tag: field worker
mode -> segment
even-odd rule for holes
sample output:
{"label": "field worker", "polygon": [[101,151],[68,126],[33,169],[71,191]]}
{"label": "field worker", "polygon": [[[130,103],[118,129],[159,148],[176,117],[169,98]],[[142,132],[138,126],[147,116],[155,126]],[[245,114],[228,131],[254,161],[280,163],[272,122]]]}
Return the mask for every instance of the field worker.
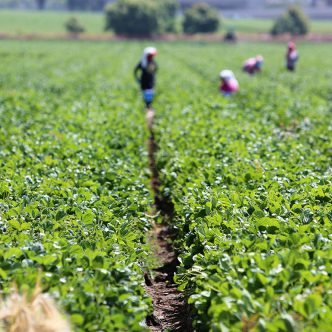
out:
{"label": "field worker", "polygon": [[236,79],[233,72],[230,70],[224,70],[220,72],[221,85],[220,88],[221,93],[225,96],[229,96],[238,91],[239,87],[238,81]]}
{"label": "field worker", "polygon": [[259,55],[256,56],[247,60],[246,60],[243,66],[243,71],[249,73],[247,74],[253,75],[258,72],[260,72],[263,64],[264,60],[263,56]]}
{"label": "field worker", "polygon": [[145,104],[147,108],[150,108],[153,100],[154,94],[155,79],[156,73],[158,68],[154,58],[157,54],[156,48],[152,47],[148,47],[144,49],[143,55],[141,60],[135,68],[134,74],[137,81],[140,85],[142,91]]}
{"label": "field worker", "polygon": [[296,63],[298,60],[298,54],[296,50],[296,46],[294,42],[289,42],[288,45],[288,47],[286,55],[286,65],[288,70],[291,71],[295,71],[295,67]]}

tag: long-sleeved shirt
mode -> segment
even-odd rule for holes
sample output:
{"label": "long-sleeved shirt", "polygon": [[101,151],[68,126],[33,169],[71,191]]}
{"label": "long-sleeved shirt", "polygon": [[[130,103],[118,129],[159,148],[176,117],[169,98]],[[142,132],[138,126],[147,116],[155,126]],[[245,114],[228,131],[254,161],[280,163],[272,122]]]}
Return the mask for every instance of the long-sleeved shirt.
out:
{"label": "long-sleeved shirt", "polygon": [[[138,64],[135,68],[134,74],[136,79],[140,82],[140,85],[142,90],[153,89],[155,84],[155,76],[158,68],[156,62],[152,61],[148,62],[146,67],[143,67],[141,63]],[[139,75],[140,70],[141,71],[141,75],[139,77]]]}
{"label": "long-sleeved shirt", "polygon": [[237,91],[238,91],[239,87],[238,81],[236,79],[232,79],[227,81],[222,82],[221,87],[220,85],[220,90],[224,95],[225,93],[228,94],[233,93]]}
{"label": "long-sleeved shirt", "polygon": [[243,67],[243,71],[247,72],[249,74],[255,74],[255,73],[260,71],[260,67],[258,66],[257,65],[257,60],[254,58],[250,58],[244,63]]}
{"label": "long-sleeved shirt", "polygon": [[298,54],[296,50],[289,50],[286,55],[287,68],[290,69],[294,69],[295,67],[295,65],[298,59]]}

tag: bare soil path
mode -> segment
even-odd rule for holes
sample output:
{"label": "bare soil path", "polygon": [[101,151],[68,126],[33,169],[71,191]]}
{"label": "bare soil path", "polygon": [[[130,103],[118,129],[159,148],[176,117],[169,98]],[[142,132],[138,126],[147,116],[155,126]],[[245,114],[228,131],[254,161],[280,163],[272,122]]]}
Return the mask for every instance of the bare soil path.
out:
{"label": "bare soil path", "polygon": [[149,109],[146,112],[147,123],[150,131],[150,137],[148,143],[149,166],[152,174],[151,185],[154,195],[154,209],[160,213],[162,218],[162,223],[154,225],[150,235],[150,242],[154,250],[157,261],[160,262],[160,267],[153,271],[145,275],[146,289],[147,292],[153,300],[154,312],[146,319],[146,323],[152,332],[171,331],[177,331],[181,332],[192,331],[190,319],[190,310],[185,297],[183,293],[179,292],[173,278],[179,263],[177,256],[172,246],[171,242],[175,235],[172,232],[169,225],[174,215],[174,207],[162,194],[159,189],[159,175],[156,160],[157,145],[155,139],[153,131],[153,123],[155,112]]}

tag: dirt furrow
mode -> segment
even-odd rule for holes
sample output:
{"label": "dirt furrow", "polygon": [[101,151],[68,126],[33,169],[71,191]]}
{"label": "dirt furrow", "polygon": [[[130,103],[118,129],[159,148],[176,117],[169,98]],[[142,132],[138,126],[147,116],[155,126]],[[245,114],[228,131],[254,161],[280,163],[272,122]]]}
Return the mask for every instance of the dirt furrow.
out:
{"label": "dirt furrow", "polygon": [[179,263],[176,252],[174,251],[171,243],[176,234],[172,233],[171,229],[169,226],[174,215],[174,205],[166,199],[159,190],[160,182],[158,169],[156,163],[156,153],[158,148],[153,131],[154,111],[148,109],[146,112],[147,123],[150,131],[150,137],[148,143],[149,166],[152,174],[151,185],[154,195],[154,210],[160,213],[162,218],[162,224],[154,224],[150,237],[150,242],[154,250],[157,261],[160,262],[160,267],[145,274],[146,291],[153,300],[154,313],[146,318],[146,323],[152,332],[170,331],[192,331],[190,319],[190,310],[185,297],[183,293],[179,292],[173,278]]}

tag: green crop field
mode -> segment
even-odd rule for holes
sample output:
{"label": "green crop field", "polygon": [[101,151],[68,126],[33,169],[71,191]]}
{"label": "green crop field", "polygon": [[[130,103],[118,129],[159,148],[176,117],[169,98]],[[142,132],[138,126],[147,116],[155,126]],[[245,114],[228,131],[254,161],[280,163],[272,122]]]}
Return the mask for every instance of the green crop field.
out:
{"label": "green crop field", "polygon": [[[43,271],[43,285],[58,298],[74,324],[82,331],[123,331],[128,328],[133,331],[142,331],[140,323],[148,313],[150,302],[142,289],[143,271],[148,261],[149,249],[146,245],[145,236],[150,223],[146,216],[152,201],[149,191],[148,161],[145,146],[146,137],[145,122],[132,82],[132,66],[136,59],[135,53],[140,52],[138,47],[127,54],[128,47],[124,44],[98,45],[2,42],[0,46],[1,66],[0,122],[1,152],[0,191],[1,217],[0,221],[0,287],[5,293],[13,281],[33,287],[39,269]],[[120,55],[126,51],[126,60]]]}
{"label": "green crop field", "polygon": [[[332,45],[299,43],[300,59],[296,74],[284,70],[285,45],[260,43],[230,45],[213,43],[157,43],[159,68],[156,101],[155,138],[158,144],[157,161],[163,195],[174,202],[175,214],[170,226],[178,233],[174,245],[179,254],[180,265],[175,278],[180,290],[185,292],[192,307],[193,327],[198,331],[329,331],[332,320],[332,124]],[[34,42],[0,41],[0,154],[0,293],[7,294],[14,281],[22,289],[32,289],[41,273],[43,290],[50,293],[64,310],[77,331],[145,331],[145,316],[152,312],[152,302],[144,290],[144,273],[156,265],[147,239],[153,220],[150,215],[154,197],[151,191],[147,143],[149,135],[139,91],[133,78],[133,69],[147,43],[139,42],[90,43],[86,42]],[[232,69],[240,82],[240,93],[225,99],[218,92],[218,72],[224,68]],[[240,72],[245,58],[261,53],[265,58],[263,72],[254,78]]]}
{"label": "green crop field", "polygon": [[85,28],[87,33],[101,33],[104,31],[105,21],[103,15],[99,13],[79,12],[65,12],[47,11],[43,12],[37,11],[24,11],[0,10],[0,32],[16,34],[37,33],[65,33],[65,22],[71,17],[76,17],[82,24]]}
{"label": "green crop field", "polygon": [[[331,239],[332,225],[332,172],[331,168],[332,152],[331,104],[332,90],[329,81],[332,75],[331,45],[300,45],[301,59],[297,74],[293,75],[283,70],[281,61],[284,49],[275,45],[244,45],[224,48],[220,46],[193,46],[188,57],[188,48],[182,46],[174,47],[172,51],[163,47],[160,53],[169,52],[168,68],[175,66],[174,57],[181,63],[182,74],[178,76],[171,93],[161,95],[158,135],[160,144],[159,165],[165,192],[171,196],[176,208],[174,226],[179,232],[178,247],[181,253],[181,267],[176,278],[181,288],[191,294],[190,301],[199,313],[194,322],[198,330],[227,331],[329,331],[332,321],[331,298],[332,248]],[[231,99],[218,98],[213,79],[218,68],[234,66],[242,88],[240,94]],[[261,52],[266,58],[264,73],[256,77],[248,77],[240,73],[237,66],[245,56]],[[172,73],[168,73],[169,82],[175,82]]]}

